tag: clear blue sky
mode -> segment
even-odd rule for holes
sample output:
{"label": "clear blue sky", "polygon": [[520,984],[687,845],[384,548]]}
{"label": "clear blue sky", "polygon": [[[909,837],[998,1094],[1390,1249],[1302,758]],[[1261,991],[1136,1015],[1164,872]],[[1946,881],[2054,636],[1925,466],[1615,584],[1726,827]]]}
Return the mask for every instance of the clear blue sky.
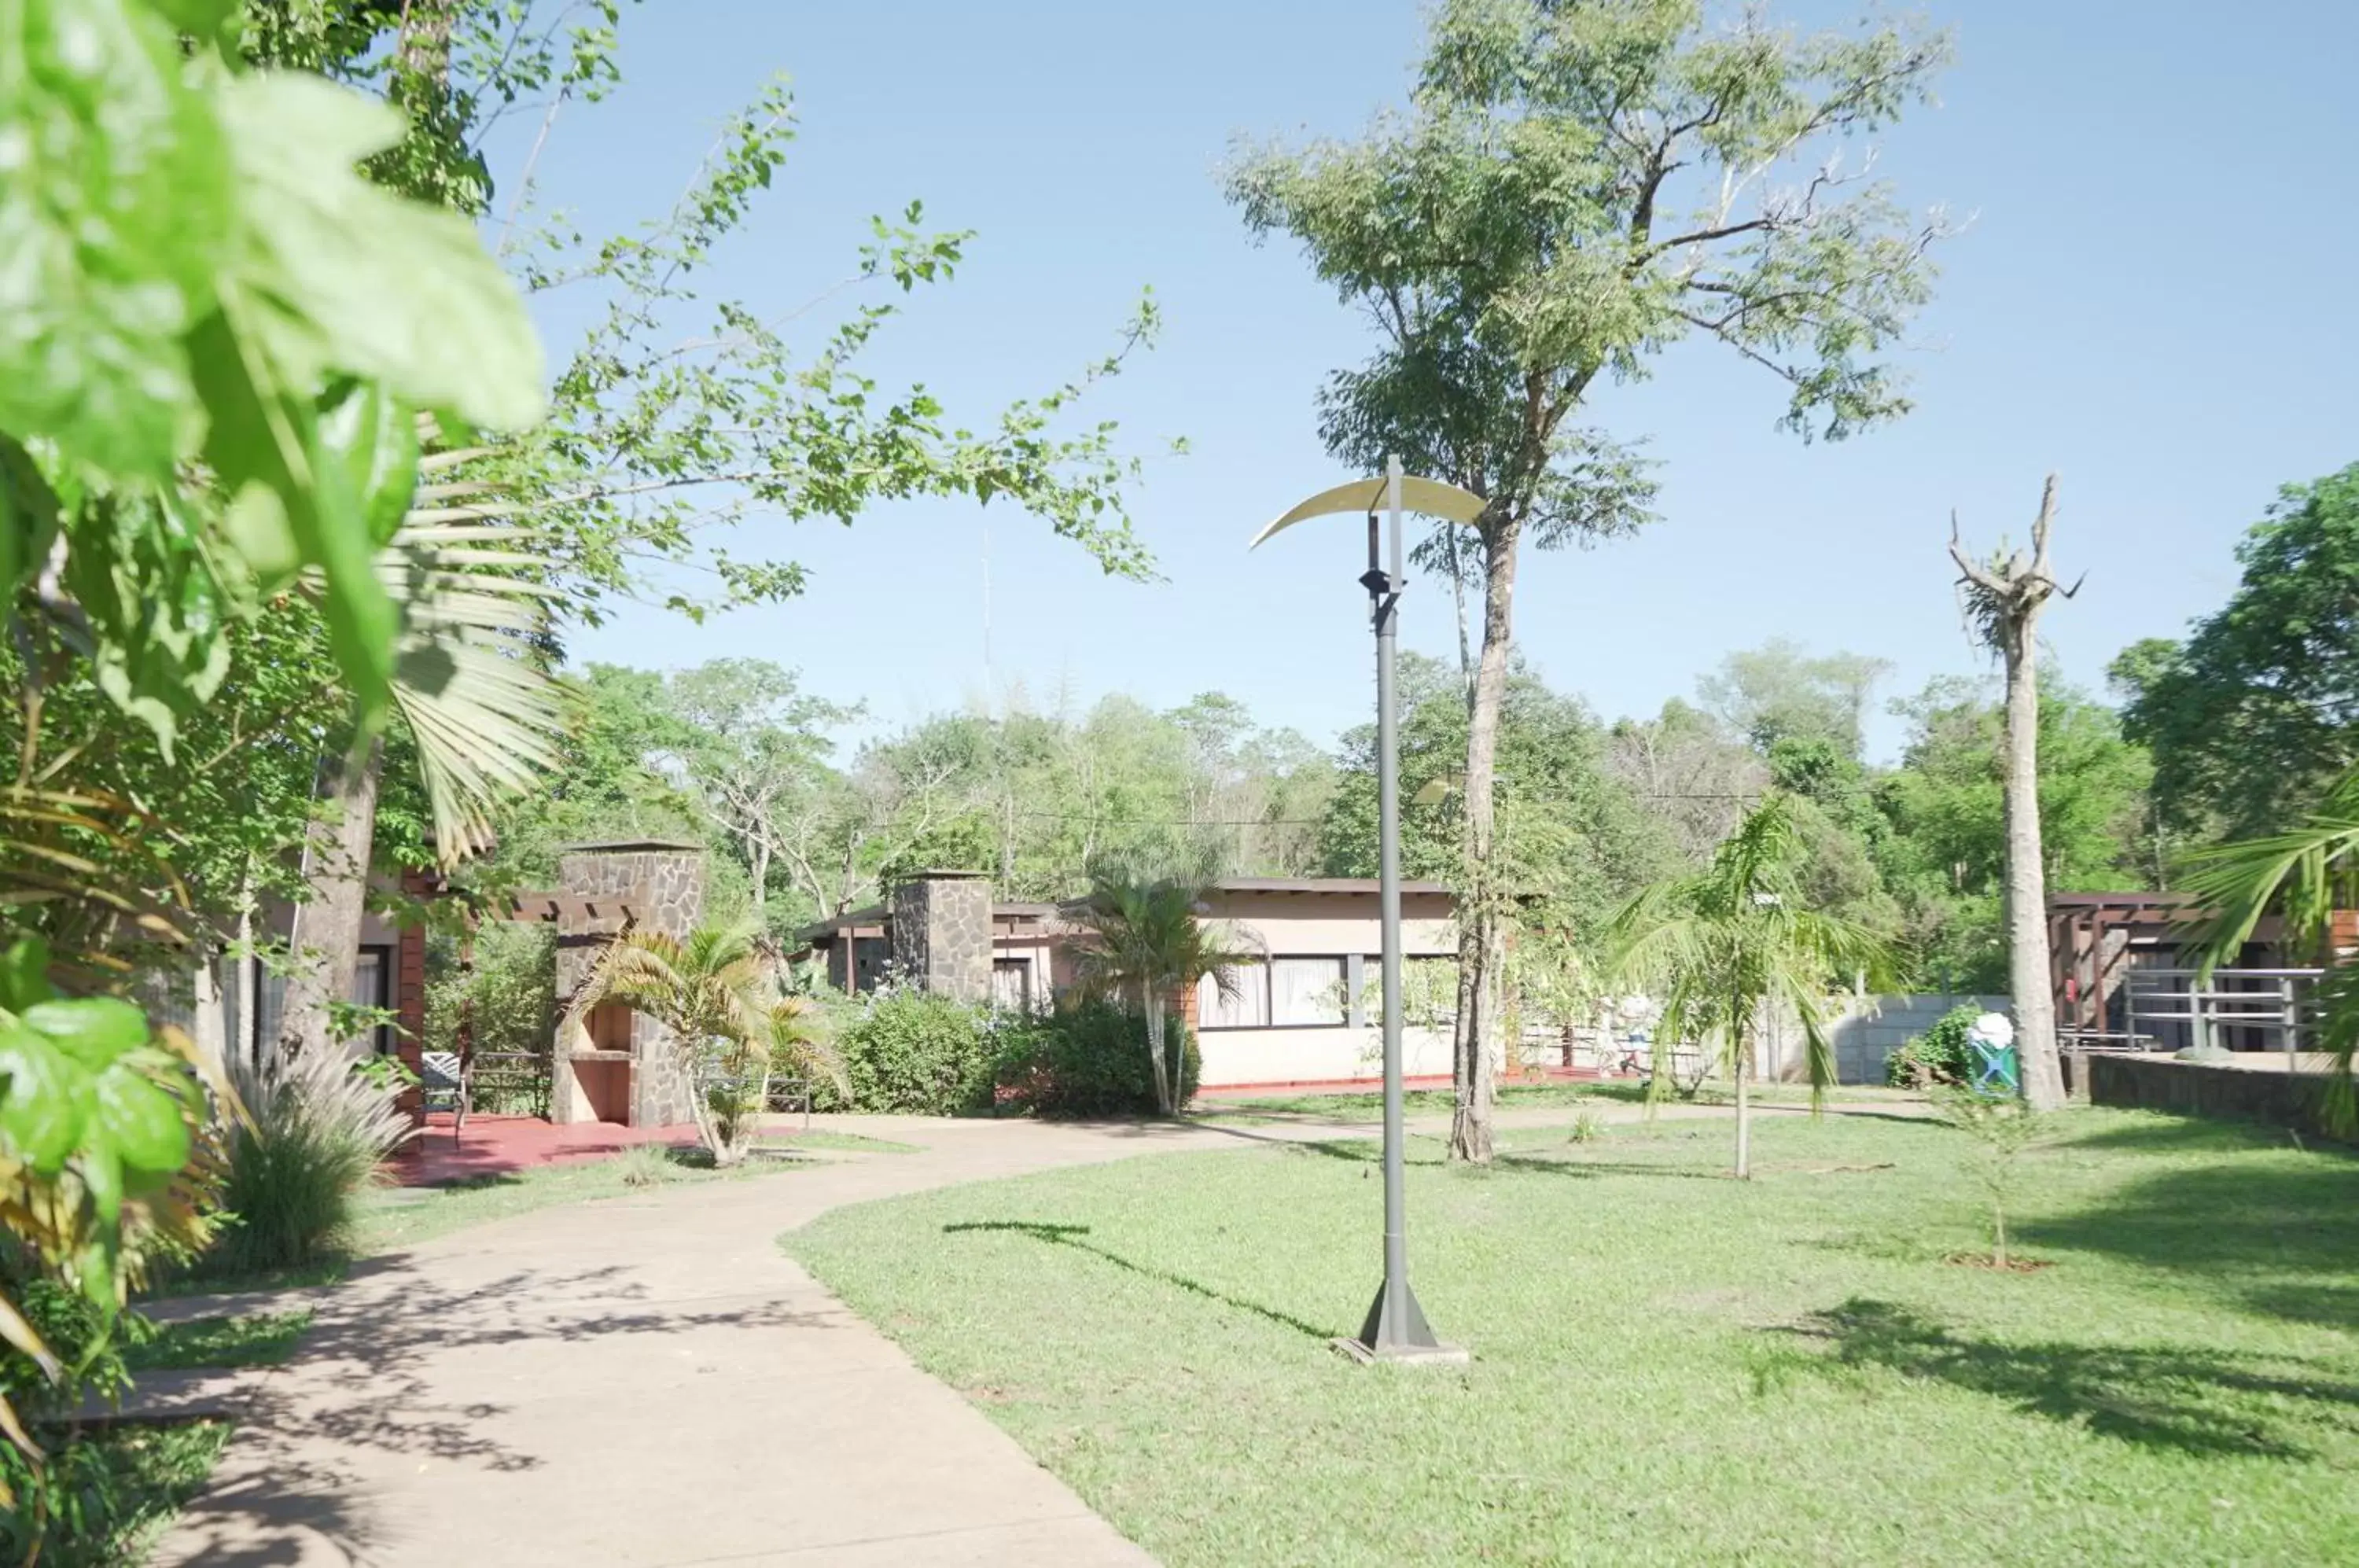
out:
{"label": "clear blue sky", "polygon": [[[958,281],[920,298],[873,362],[887,383],[919,376],[972,419],[1051,385],[1106,345],[1143,285],[1163,301],[1167,334],[1101,401],[1145,452],[1185,435],[1192,454],[1153,463],[1135,513],[1168,581],[1115,583],[1019,512],[929,503],[880,509],[853,530],[761,522],[759,547],[812,569],[808,598],[693,626],[650,610],[575,639],[575,657],[672,668],[723,654],[767,657],[888,724],[983,698],[983,539],[989,526],[995,672],[1041,702],[1124,690],[1159,706],[1217,688],[1323,742],[1366,713],[1370,693],[1353,529],[1303,530],[1249,558],[1245,541],[1276,509],[1340,477],[1316,441],[1311,397],[1325,373],[1364,354],[1363,330],[1281,243],[1256,248],[1220,196],[1216,170],[1234,133],[1350,133],[1404,95],[1421,24],[1403,0],[1201,0],[1195,5],[662,0],[625,19],[623,92],[561,121],[540,167],[547,195],[603,232],[662,211],[724,114],[777,70],[797,82],[801,129],[778,187],[720,266],[716,286],[766,314],[789,309],[845,272],[871,214],[922,197],[931,223],[980,231]],[[1661,459],[1663,521],[1639,539],[1528,561],[1516,604],[1521,644],[1533,664],[1607,715],[1652,712],[1729,651],[1779,635],[1894,660],[1893,692],[1984,666],[1960,631],[1943,547],[1953,506],[1976,541],[2025,531],[2046,471],[2063,475],[2058,560],[2088,586],[2050,615],[2049,642],[2068,676],[2093,685],[2118,648],[2216,607],[2235,579],[2231,547],[2280,485],[2359,461],[2359,322],[2348,289],[2359,241],[2357,5],[2265,0],[2245,6],[1955,0],[1929,9],[1958,35],[1941,103],[1880,138],[1880,167],[1908,207],[1944,203],[1972,226],[1944,248],[1939,297],[1906,360],[1919,407],[1906,421],[1843,444],[1807,446],[1776,431],[1777,385],[1706,344],[1674,351],[1651,383],[1603,390],[1593,417]],[[1421,582],[1406,610],[1407,642],[1440,655],[1452,647],[1446,591]],[[1815,0],[1772,10],[1807,23],[1854,14]]]}

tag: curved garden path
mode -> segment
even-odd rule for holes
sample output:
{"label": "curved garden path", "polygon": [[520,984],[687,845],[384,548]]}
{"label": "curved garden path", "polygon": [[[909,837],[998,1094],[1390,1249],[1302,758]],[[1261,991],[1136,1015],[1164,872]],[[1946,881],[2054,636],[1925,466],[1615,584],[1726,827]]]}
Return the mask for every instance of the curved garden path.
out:
{"label": "curved garden path", "polygon": [[[862,1155],[771,1177],[654,1189],[645,1195],[551,1208],[463,1230],[360,1268],[343,1286],[317,1295],[315,1321],[294,1360],[241,1384],[238,1430],[212,1482],[158,1547],[156,1564],[555,1565],[1147,1563],[1146,1557],[954,1391],[935,1381],[782,1254],[776,1237],[834,1207],[941,1186],[1166,1150],[1235,1148],[1243,1141],[1366,1135],[1366,1127],[1315,1122],[1250,1127],[847,1118],[841,1126],[922,1146],[918,1153]],[[1562,1108],[1502,1113],[1502,1123],[1564,1120]]]}

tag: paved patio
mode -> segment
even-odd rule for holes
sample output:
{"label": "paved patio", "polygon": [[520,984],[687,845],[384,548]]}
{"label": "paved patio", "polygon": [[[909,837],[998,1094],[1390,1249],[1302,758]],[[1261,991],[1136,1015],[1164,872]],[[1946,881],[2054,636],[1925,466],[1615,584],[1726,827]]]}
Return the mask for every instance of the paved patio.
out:
{"label": "paved patio", "polygon": [[425,1131],[398,1150],[386,1167],[397,1183],[406,1186],[430,1186],[557,1164],[577,1163],[605,1158],[639,1144],[695,1145],[698,1134],[692,1125],[641,1128],[597,1122],[559,1126],[533,1116],[471,1115],[461,1132],[448,1113],[430,1115]]}

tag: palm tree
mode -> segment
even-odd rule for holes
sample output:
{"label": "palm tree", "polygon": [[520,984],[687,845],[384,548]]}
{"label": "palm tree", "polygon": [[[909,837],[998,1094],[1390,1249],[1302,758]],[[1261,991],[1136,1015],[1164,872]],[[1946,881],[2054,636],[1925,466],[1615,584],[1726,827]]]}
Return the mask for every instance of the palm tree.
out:
{"label": "palm tree", "polygon": [[[492,845],[491,813],[504,796],[523,791],[558,765],[556,739],[563,724],[557,686],[547,671],[549,563],[536,531],[510,520],[525,507],[500,500],[486,481],[451,476],[490,454],[488,448],[429,452],[416,461],[419,483],[398,527],[373,561],[373,574],[399,617],[389,694],[412,739],[419,774],[428,795],[438,856],[449,866]],[[319,798],[328,809],[312,823],[302,850],[306,890],[291,934],[292,945],[321,955],[290,975],[280,1015],[282,1050],[290,1055],[329,1040],[332,1004],[351,993],[360,939],[384,755],[381,740],[323,757]],[[417,439],[430,446],[439,435],[433,420],[420,417]],[[318,593],[316,574],[304,586]]]}
{"label": "palm tree", "polygon": [[1801,1021],[1814,1109],[1834,1077],[1833,1053],[1826,1034],[1829,996],[1846,987],[1888,986],[1895,963],[1886,942],[1865,927],[1806,908],[1800,876],[1807,855],[1788,798],[1773,793],[1754,809],[1701,873],[1663,882],[1638,894],[1617,914],[1608,932],[1614,986],[1658,990],[1663,999],[1648,1098],[1657,1103],[1668,1090],[1672,1042],[1717,1041],[1720,1068],[1734,1080],[1736,1103],[1735,1176],[1749,1179],[1749,1081],[1759,1029],[1771,1009],[1789,1008]]}
{"label": "palm tree", "polygon": [[2332,929],[2333,912],[2359,905],[2359,768],[2338,780],[2314,811],[2290,831],[2195,852],[2184,886],[2209,916],[2199,934],[2199,969],[2206,984],[2212,969],[2234,959],[2272,907],[2281,915],[2288,949],[2308,952],[2326,968],[2315,989],[2319,1035],[2333,1060],[2321,1110],[2330,1133],[2346,1138],[2359,1132],[2359,1092],[2354,1092],[2354,1063],[2359,1053],[2359,964],[2337,961]]}
{"label": "palm tree", "polygon": [[1166,1052],[1169,999],[1210,975],[1223,996],[1237,996],[1236,966],[1258,955],[1229,947],[1227,934],[1200,919],[1203,889],[1190,881],[1171,877],[1147,878],[1103,873],[1093,876],[1092,892],[1070,911],[1087,937],[1074,945],[1077,981],[1084,993],[1136,999],[1144,1015],[1158,1111],[1167,1116],[1178,1109],[1183,1098],[1184,1052]]}
{"label": "palm tree", "polygon": [[683,941],[660,932],[628,932],[610,944],[568,1007],[569,1033],[600,1004],[624,1002],[664,1027],[694,1087],[690,1105],[701,1141],[719,1167],[743,1160],[766,1099],[772,1067],[783,1059],[821,1071],[841,1082],[841,1065],[816,1029],[816,1017],[807,999],[781,992],[777,965],[764,950],[752,921],[701,925]]}

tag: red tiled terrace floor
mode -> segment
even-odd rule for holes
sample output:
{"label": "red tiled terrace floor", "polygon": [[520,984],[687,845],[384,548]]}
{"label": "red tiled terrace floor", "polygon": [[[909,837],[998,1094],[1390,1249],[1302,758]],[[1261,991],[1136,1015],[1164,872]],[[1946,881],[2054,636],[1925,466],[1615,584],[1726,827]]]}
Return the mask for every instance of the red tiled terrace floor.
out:
{"label": "red tiled terrace floor", "polygon": [[692,1147],[698,1139],[692,1125],[637,1128],[601,1122],[561,1126],[527,1116],[471,1116],[456,1139],[449,1114],[429,1115],[424,1135],[408,1142],[386,1162],[386,1170],[400,1186],[429,1186],[552,1165],[593,1160],[647,1142]]}

